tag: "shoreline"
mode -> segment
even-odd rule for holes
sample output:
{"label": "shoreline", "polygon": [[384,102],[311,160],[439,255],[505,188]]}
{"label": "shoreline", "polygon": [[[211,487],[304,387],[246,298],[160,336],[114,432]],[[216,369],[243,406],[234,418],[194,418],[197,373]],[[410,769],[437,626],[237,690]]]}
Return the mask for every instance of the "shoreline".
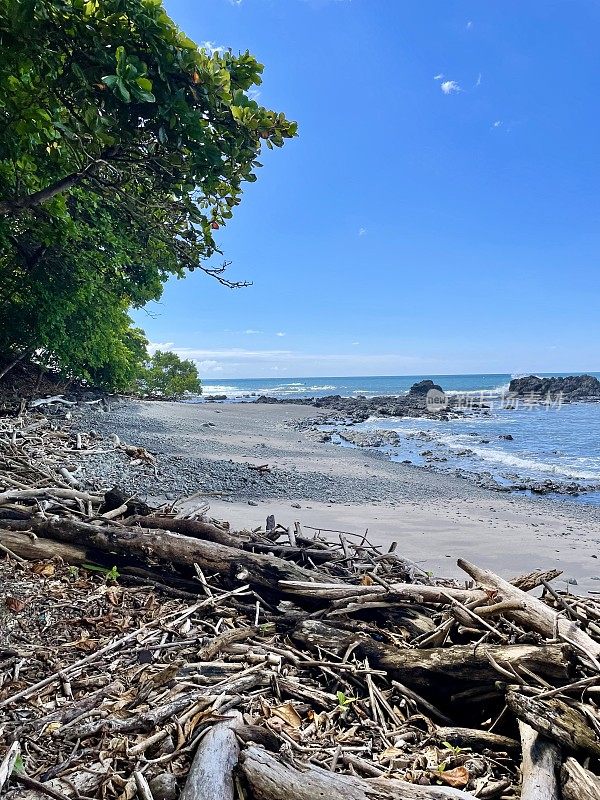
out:
{"label": "shoreline", "polygon": [[[117,404],[108,414],[90,409],[75,413],[75,424],[96,430],[104,439],[114,433],[128,443],[144,447],[157,455],[157,475],[146,465],[131,466],[112,453],[87,456],[82,465],[82,475],[105,486],[116,484],[158,501],[171,501],[200,492],[210,504],[210,516],[231,521],[232,528],[259,526],[270,513],[286,526],[296,523],[323,529],[368,532],[375,543],[386,546],[397,540],[398,551],[437,574],[457,575],[454,558],[459,555],[508,576],[523,570],[561,566],[575,591],[600,590],[600,545],[600,508],[571,502],[509,495],[478,487],[460,478],[396,462],[359,448],[344,448],[315,438],[298,429],[306,419],[328,415],[314,408],[296,405],[154,403],[146,401],[129,401]],[[271,472],[260,473],[250,468],[268,464]]]}

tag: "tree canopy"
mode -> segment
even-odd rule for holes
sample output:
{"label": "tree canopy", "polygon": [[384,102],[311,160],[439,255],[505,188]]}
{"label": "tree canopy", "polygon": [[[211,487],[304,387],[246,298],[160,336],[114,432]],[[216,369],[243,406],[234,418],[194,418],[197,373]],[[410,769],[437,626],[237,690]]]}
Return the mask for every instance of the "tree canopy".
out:
{"label": "tree canopy", "polygon": [[141,394],[164,397],[178,397],[188,392],[197,394],[201,394],[201,384],[196,366],[192,360],[182,359],[174,353],[168,351],[164,352],[159,350],[148,360],[136,381]]}
{"label": "tree canopy", "polygon": [[75,375],[118,388],[125,386],[143,355],[144,335],[131,327],[128,311],[158,297],[167,278],[200,269],[229,286],[235,286],[210,259],[220,253],[214,235],[239,205],[244,182],[255,180],[261,146],[278,147],[296,133],[296,124],[253,100],[251,90],[261,82],[262,67],[250,53],[211,52],[198,48],[169,18],[159,0],[0,0],[0,354],[32,352]]}

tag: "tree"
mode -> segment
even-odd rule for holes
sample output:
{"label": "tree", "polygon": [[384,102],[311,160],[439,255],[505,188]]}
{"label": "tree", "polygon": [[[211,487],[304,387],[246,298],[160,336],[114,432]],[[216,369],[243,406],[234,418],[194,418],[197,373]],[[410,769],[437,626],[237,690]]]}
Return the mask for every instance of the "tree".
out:
{"label": "tree", "polygon": [[[240,202],[244,182],[255,180],[261,146],[278,147],[296,133],[296,124],[252,100],[249,91],[261,82],[262,66],[250,54],[214,53],[199,49],[168,17],[159,0],[0,0],[0,345],[0,354],[33,352],[91,380],[94,374],[115,374],[110,365],[118,352],[127,359],[141,358],[139,348],[134,346],[127,311],[159,297],[166,278],[199,268],[228,286],[242,285],[224,277],[225,264],[215,265],[209,260],[220,252],[213,236]],[[116,376],[120,382],[127,379],[121,368]]]}
{"label": "tree", "polygon": [[168,351],[157,351],[146,364],[137,381],[138,389],[144,394],[165,397],[178,397],[188,392],[197,394],[201,394],[201,384],[196,366],[193,361],[180,359],[175,353]]}

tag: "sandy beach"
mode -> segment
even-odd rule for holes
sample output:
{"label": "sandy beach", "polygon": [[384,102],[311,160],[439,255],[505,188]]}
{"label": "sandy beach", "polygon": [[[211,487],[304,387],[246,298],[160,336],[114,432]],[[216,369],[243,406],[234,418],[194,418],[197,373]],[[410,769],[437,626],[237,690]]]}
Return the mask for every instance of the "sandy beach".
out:
{"label": "sandy beach", "polygon": [[[304,420],[321,416],[315,408],[287,405],[266,406],[251,404],[194,404],[140,401],[116,404],[109,413],[87,412],[83,421],[104,436],[115,431],[125,441],[143,446],[157,455],[157,478],[144,465],[123,470],[123,462],[103,455],[89,458],[86,471],[107,483],[134,487],[156,500],[170,500],[197,492],[205,493],[213,517],[228,520],[236,530],[263,525],[268,514],[274,514],[277,521],[288,526],[297,521],[308,529],[364,533],[368,528],[370,539],[386,548],[396,540],[399,552],[436,574],[457,576],[456,558],[463,557],[508,575],[536,568],[561,566],[574,591],[600,590],[600,508],[567,501],[509,495],[479,488],[460,478],[432,473],[417,467],[388,461],[371,449],[348,448],[316,440],[300,428]],[[271,471],[263,475],[249,467],[268,464]]]}

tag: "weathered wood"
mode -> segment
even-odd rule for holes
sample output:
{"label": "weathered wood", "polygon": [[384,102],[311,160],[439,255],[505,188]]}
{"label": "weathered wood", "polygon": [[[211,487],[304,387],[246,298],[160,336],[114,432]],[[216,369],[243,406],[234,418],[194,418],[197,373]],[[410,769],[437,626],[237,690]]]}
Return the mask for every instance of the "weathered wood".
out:
{"label": "weathered wood", "polygon": [[421,786],[391,779],[365,779],[348,775],[334,773],[312,765],[294,766],[283,759],[256,747],[250,747],[241,754],[240,763],[242,772],[251,787],[253,800],[342,800],[474,800],[474,795],[457,789],[429,786]]}
{"label": "weathered wood", "polygon": [[578,711],[555,697],[542,700],[527,696],[515,690],[507,691],[507,704],[516,717],[527,724],[539,733],[573,752],[581,751],[600,758],[600,740],[583,715]]}
{"label": "weathered wood", "polygon": [[580,626],[560,615],[540,600],[517,588],[507,581],[490,571],[479,567],[460,558],[457,564],[484,588],[497,590],[503,600],[514,600],[523,604],[523,608],[507,611],[506,616],[528,629],[532,629],[549,638],[554,638],[556,631],[561,636],[572,641],[581,648],[594,657],[600,656],[600,642],[594,640],[582,630]]}
{"label": "weathered wood", "polygon": [[352,598],[357,600],[363,597],[372,599],[373,594],[387,600],[392,596],[399,600],[410,602],[438,604],[446,605],[448,601],[447,595],[464,603],[477,602],[486,603],[489,594],[480,590],[471,590],[406,583],[391,583],[388,590],[379,585],[352,585],[333,583],[329,577],[329,582],[297,581],[281,581],[281,589],[287,594],[314,600],[327,600],[334,601]]}
{"label": "weathered wood", "polygon": [[234,712],[229,720],[216,723],[201,740],[190,768],[180,800],[234,800],[234,790],[233,771],[238,761],[240,750],[235,731],[242,723],[242,715],[238,712]]}
{"label": "weathered wood", "polygon": [[573,758],[569,756],[564,763],[561,770],[561,777],[563,800],[600,800],[600,777],[599,777],[583,767]]}
{"label": "weathered wood", "polygon": [[295,640],[307,645],[322,647],[328,651],[343,652],[350,644],[358,643],[357,652],[367,656],[371,665],[399,675],[401,680],[410,686],[431,687],[436,684],[446,690],[448,686],[440,681],[493,683],[501,677],[489,660],[488,655],[501,664],[506,663],[516,666],[522,664],[532,671],[549,676],[567,678],[567,666],[564,656],[564,648],[560,645],[458,645],[448,648],[401,649],[392,645],[376,641],[359,630],[344,630],[316,620],[304,620],[297,625],[292,635]]}
{"label": "weathered wood", "polygon": [[519,721],[519,728],[522,747],[522,764],[521,771],[522,777],[521,800],[560,800],[557,772],[560,764],[560,747],[555,743],[545,738],[524,722]]}
{"label": "weathered wood", "polygon": [[481,730],[463,727],[438,726],[436,729],[436,737],[442,742],[448,742],[454,746],[467,747],[477,751],[485,749],[512,753],[520,749],[520,744],[517,740],[507,736],[492,733],[485,730]]}
{"label": "weathered wood", "polygon": [[[477,602],[484,604],[492,602],[488,592],[478,588],[468,589],[420,584],[392,582],[387,590],[379,585],[342,585],[335,583],[293,581],[285,584],[286,594],[292,594],[314,600],[329,600],[333,601],[351,598],[358,600],[364,598],[376,599],[370,595],[381,595],[382,599],[389,600],[393,595],[396,600],[446,605],[448,601],[447,595],[463,603]],[[544,580],[549,581],[561,574],[559,570],[536,571],[515,577],[510,583],[524,591],[528,591],[541,585]]]}
{"label": "weathered wood", "polygon": [[241,548],[244,541],[248,541],[248,537],[241,534],[233,534],[226,530],[215,525],[197,520],[155,516],[138,516],[126,518],[125,523],[129,526],[137,525],[143,528],[159,529],[228,546],[234,548]]}
{"label": "weathered wood", "polygon": [[96,502],[101,499],[101,495],[97,495],[71,488],[53,487],[51,486],[32,489],[13,489],[0,493],[0,506],[15,500],[30,500],[54,498],[65,499],[79,499],[85,502]]}
{"label": "weathered wood", "polygon": [[[33,561],[60,558],[71,564],[79,565],[92,560],[85,549],[44,538],[34,538],[22,533],[13,532],[0,528],[0,543],[19,556]],[[0,525],[6,521],[2,520]]]}
{"label": "weathered wood", "polygon": [[320,579],[318,571],[305,569],[283,559],[250,552],[161,530],[145,531],[140,528],[126,528],[114,526],[101,526],[75,520],[52,516],[46,518],[36,517],[26,521],[3,520],[0,524],[0,530],[32,530],[38,535],[58,541],[125,556],[135,556],[151,564],[157,562],[193,569],[195,564],[199,564],[202,569],[227,574],[242,581],[278,591],[279,582],[286,580]]}

